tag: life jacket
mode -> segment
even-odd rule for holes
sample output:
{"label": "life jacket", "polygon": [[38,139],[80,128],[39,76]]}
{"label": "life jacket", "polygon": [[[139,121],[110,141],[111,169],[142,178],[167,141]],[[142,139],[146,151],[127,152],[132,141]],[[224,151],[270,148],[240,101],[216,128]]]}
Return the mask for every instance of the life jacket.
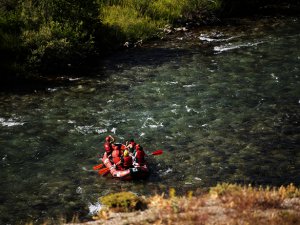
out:
{"label": "life jacket", "polygon": [[133,140],[133,143],[131,140],[130,145],[132,146],[128,148],[131,153],[133,153],[135,149],[136,145],[136,144]]}
{"label": "life jacket", "polygon": [[112,153],[113,149],[113,147],[111,143],[107,142],[104,143],[104,148],[108,156],[109,155]]}
{"label": "life jacket", "polygon": [[123,167],[126,169],[130,168],[131,166],[132,168],[132,162],[133,164],[132,157],[130,156],[124,156],[123,161]]}
{"label": "life jacket", "polygon": [[145,163],[145,152],[142,150],[136,150],[135,157],[135,162],[140,166],[144,165]]}
{"label": "life jacket", "polygon": [[121,169],[123,167],[120,165],[121,157],[121,151],[117,148],[115,148],[112,152],[112,160],[115,165],[116,165],[117,169]]}

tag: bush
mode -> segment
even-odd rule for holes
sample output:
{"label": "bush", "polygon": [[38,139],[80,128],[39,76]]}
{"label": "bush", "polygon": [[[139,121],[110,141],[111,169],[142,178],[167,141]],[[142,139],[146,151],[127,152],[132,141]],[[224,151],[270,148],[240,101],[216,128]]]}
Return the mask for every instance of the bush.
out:
{"label": "bush", "polygon": [[141,198],[131,192],[119,192],[121,193],[110,194],[106,196],[100,197],[99,201],[104,205],[110,209],[110,210],[122,212],[128,212],[137,210],[144,209],[147,207],[146,202]]}
{"label": "bush", "polygon": [[30,0],[25,0],[20,5],[20,12],[21,18],[24,23],[21,37],[25,47],[30,51],[27,58],[27,62],[30,69],[40,71],[45,73],[58,70],[60,71],[68,68],[73,63],[79,62],[91,55],[95,54],[95,34],[100,24],[98,17],[98,9],[96,4],[92,0],[86,1],[82,1],[50,0],[34,2]]}
{"label": "bush", "polygon": [[283,203],[284,199],[292,197],[299,197],[300,195],[299,189],[292,184],[291,184],[286,187],[283,186],[278,189],[266,187],[267,188],[258,187],[260,188],[255,188],[251,186],[244,186],[233,184],[224,183],[222,184],[218,184],[217,186],[210,189],[210,194],[216,198],[220,198],[223,203],[228,204],[232,208],[243,211],[244,210],[254,208],[256,207],[264,209],[265,208],[277,208],[281,207],[282,203]]}
{"label": "bush", "polygon": [[0,63],[1,73],[0,80],[8,80],[13,79],[14,75],[22,71],[21,70],[20,65],[23,60],[22,50],[23,52],[22,43],[20,37],[21,32],[20,27],[23,25],[18,16],[15,12],[11,10],[7,11],[3,11],[5,7],[1,7],[0,10]]}

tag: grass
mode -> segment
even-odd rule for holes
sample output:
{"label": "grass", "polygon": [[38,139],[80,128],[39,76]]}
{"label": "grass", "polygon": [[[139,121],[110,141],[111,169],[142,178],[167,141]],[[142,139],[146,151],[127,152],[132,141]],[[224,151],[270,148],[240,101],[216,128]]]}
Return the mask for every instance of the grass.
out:
{"label": "grass", "polygon": [[125,36],[125,40],[132,40],[145,39],[149,38],[157,33],[158,29],[163,24],[159,21],[153,20],[147,16],[141,16],[137,10],[131,7],[116,5],[106,6],[102,8],[101,15],[101,19],[103,23],[108,25],[113,28],[116,32],[116,36]]}
{"label": "grass", "polygon": [[199,12],[215,11],[221,7],[221,0],[122,0],[120,1],[112,0],[104,1],[100,4],[100,18],[103,23],[113,28],[116,32],[118,36],[122,35],[125,37],[125,41],[132,41],[149,39],[155,36],[161,36],[160,30],[168,25],[173,25],[180,21],[184,21],[192,14],[199,14]]}

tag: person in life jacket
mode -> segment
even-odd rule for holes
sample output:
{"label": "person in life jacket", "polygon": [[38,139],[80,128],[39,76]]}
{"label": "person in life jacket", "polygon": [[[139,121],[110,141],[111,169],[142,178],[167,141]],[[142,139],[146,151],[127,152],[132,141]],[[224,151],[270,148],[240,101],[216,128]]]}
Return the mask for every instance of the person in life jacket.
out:
{"label": "person in life jacket", "polygon": [[117,146],[114,146],[114,148],[112,152],[112,161],[116,167],[116,169],[121,170],[123,169],[122,164],[121,166],[122,161],[121,159],[122,153],[121,149],[119,145],[115,145]]}
{"label": "person in life jacket", "polygon": [[131,139],[129,143],[127,141],[126,144],[126,149],[130,150],[129,151],[129,153],[133,153],[135,149],[136,145],[135,141],[132,139]]}
{"label": "person in life jacket", "polygon": [[105,151],[107,154],[107,156],[110,156],[114,148],[113,142],[116,140],[110,135],[106,137],[105,140],[104,147]]}
{"label": "person in life jacket", "polygon": [[135,163],[134,161],[135,166],[143,166],[145,163],[145,152],[143,150],[142,146],[141,146],[138,144],[137,143],[134,154],[134,159]]}
{"label": "person in life jacket", "polygon": [[129,151],[127,150],[125,150],[123,154],[122,162],[123,164],[124,169],[128,169],[132,167],[133,163],[132,157],[129,155]]}

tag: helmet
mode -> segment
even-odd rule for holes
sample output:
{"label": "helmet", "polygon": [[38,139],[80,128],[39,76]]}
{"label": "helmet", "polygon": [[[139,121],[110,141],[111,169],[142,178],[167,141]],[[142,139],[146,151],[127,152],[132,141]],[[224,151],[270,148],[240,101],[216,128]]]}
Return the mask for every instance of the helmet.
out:
{"label": "helmet", "polygon": [[125,149],[124,154],[125,157],[129,155],[129,153],[127,149],[126,151]]}
{"label": "helmet", "polygon": [[110,142],[111,141],[111,137],[109,136],[108,135],[105,139],[106,142]]}

